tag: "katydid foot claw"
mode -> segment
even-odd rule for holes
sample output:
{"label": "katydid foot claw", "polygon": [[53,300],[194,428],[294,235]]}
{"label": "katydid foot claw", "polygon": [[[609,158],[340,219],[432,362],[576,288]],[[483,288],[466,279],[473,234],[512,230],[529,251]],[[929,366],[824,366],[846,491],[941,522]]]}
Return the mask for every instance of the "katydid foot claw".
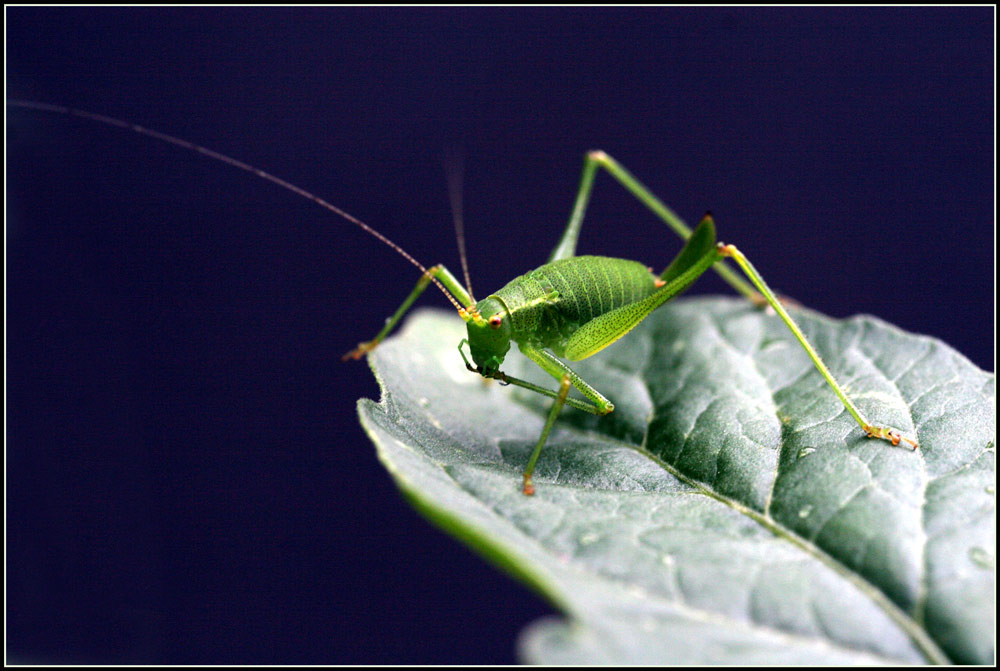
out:
{"label": "katydid foot claw", "polygon": [[904,436],[898,431],[894,429],[867,425],[863,427],[868,437],[878,438],[889,441],[894,446],[898,446],[902,440],[910,445],[915,452],[920,447],[916,441]]}
{"label": "katydid foot claw", "polygon": [[370,341],[361,343],[353,350],[345,354],[341,358],[342,361],[346,361],[349,359],[358,360],[366,354],[374,349],[378,344],[377,340]]}

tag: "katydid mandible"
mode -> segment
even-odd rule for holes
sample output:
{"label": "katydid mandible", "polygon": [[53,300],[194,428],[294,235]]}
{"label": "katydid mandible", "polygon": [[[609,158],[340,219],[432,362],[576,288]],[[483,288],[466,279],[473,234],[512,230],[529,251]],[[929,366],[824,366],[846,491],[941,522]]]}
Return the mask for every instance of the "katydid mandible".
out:
{"label": "katydid mandible", "polygon": [[[710,267],[758,306],[769,305],[782,319],[847,410],[869,437],[885,439],[895,446],[904,440],[916,450],[919,444],[893,428],[871,424],[849,398],[778,299],[746,257],[734,246],[717,242],[713,218],[707,214],[693,232],[645,186],[606,153],[594,150],[586,155],[582,177],[568,225],[546,264],[515,279],[478,302],[472,295],[464,250],[460,216],[456,215],[465,286],[442,264],[426,268],[398,245],[361,220],[296,185],[236,159],[188,141],[107,116],[46,103],[12,100],[10,106],[65,114],[123,128],[198,153],[253,174],[309,200],[354,224],[393,249],[422,272],[415,288],[372,340],[362,343],[342,358],[360,359],[386,337],[429,284],[434,283],[455,307],[468,328],[458,348],[467,369],[485,378],[499,380],[555,399],[522,476],[522,492],[528,496],[535,492],[532,476],[536,462],[564,405],[602,416],[613,412],[614,404],[561,360],[578,361],[594,355],[626,334],[656,309],[686,289]],[[686,241],[678,256],[658,275],[638,261],[594,256],[575,256],[576,245],[597,171],[602,168]],[[556,391],[510,376],[499,370],[514,341],[521,352],[560,383]],[[749,280],[749,284],[724,263],[732,259]],[[569,397],[570,387],[575,387],[586,400]]]}

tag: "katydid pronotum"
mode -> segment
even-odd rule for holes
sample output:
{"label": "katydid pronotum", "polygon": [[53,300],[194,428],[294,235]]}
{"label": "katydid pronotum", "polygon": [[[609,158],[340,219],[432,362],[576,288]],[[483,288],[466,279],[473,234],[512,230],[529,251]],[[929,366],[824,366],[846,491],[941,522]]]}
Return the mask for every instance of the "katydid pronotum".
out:
{"label": "katydid pronotum", "polygon": [[[307,191],[269,173],[218,152],[175,137],[106,116],[64,107],[27,101],[7,101],[10,106],[61,113],[127,129],[196,152],[248,172],[310,200],[368,232],[416,266],[422,273],[415,287],[372,340],[363,343],[343,357],[358,359],[375,348],[391,331],[430,283],[434,283],[455,307],[467,326],[467,337],[459,342],[459,351],[469,371],[555,399],[522,476],[522,490],[527,496],[535,492],[532,476],[536,462],[564,405],[602,416],[614,411],[614,404],[561,360],[578,361],[595,354],[625,335],[653,311],[680,293],[711,267],[733,287],[761,307],[770,306],[785,323],[839,399],[867,436],[887,440],[895,446],[904,440],[916,450],[919,444],[893,428],[872,424],[851,401],[782,304],[749,261],[735,246],[717,242],[714,223],[708,214],[693,231],[624,168],[601,150],[586,154],[581,181],[569,222],[547,263],[510,281],[505,286],[478,302],[472,294],[461,234],[459,238],[465,282],[464,286],[444,265],[425,267],[394,242],[359,219]],[[659,275],[637,261],[574,254],[597,171],[602,168],[687,242],[677,256]],[[513,341],[525,356],[558,381],[558,390],[552,390],[506,374],[500,369]],[[734,260],[750,283],[724,264]],[[584,398],[569,397],[570,388],[576,388]]]}

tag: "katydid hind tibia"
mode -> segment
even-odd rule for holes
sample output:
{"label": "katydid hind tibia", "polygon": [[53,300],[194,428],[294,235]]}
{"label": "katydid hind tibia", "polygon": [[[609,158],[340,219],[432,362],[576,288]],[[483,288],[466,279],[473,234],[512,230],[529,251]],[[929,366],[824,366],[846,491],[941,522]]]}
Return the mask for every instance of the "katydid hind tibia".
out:
{"label": "katydid hind tibia", "polygon": [[[421,270],[417,285],[374,338],[348,353],[344,358],[359,358],[383,341],[431,281],[440,288],[467,324],[467,336],[458,347],[467,368],[482,377],[521,387],[554,399],[536,444],[523,473],[522,489],[526,495],[534,492],[532,474],[539,455],[564,405],[602,416],[614,410],[612,401],[584,380],[562,360],[579,361],[597,353],[626,334],[654,310],[684,290],[711,267],[732,286],[760,306],[769,305],[787,325],[833,391],[866,434],[898,445],[902,439],[917,449],[917,443],[895,429],[872,424],[854,405],[757,271],[736,247],[716,242],[713,219],[707,214],[693,232],[645,186],[606,153],[595,151],[586,155],[580,186],[568,225],[546,264],[516,278],[481,301],[473,298],[467,271],[464,286],[443,264],[427,268],[395,243],[359,219],[307,191],[269,173],[218,152],[175,137],[106,116],[48,104],[23,101],[8,101],[9,106],[61,113],[127,129],[193,151],[251,173],[318,204],[376,237]],[[596,174],[602,168],[687,242],[676,258],[658,275],[637,261],[591,256],[575,256],[577,242]],[[522,353],[558,382],[557,391],[505,374],[500,368],[513,341]],[[751,283],[725,264],[726,259],[734,261]],[[570,388],[576,388],[584,398],[569,397]]]}

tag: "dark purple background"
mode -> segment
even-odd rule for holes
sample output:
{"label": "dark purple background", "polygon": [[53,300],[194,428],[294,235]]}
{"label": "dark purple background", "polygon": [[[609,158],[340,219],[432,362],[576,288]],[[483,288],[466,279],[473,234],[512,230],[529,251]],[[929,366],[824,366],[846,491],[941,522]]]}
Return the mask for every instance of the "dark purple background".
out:
{"label": "dark purple background", "polygon": [[[458,271],[441,157],[453,146],[465,153],[466,215],[474,287],[482,294],[544,261],[568,216],[585,150],[600,147],[618,158],[691,223],[711,208],[723,240],[739,244],[774,287],[831,316],[870,312],[909,330],[941,337],[987,370],[994,368],[993,8],[941,9],[67,9],[7,8],[7,96],[64,104],[116,116],[208,145],[285,177],[372,223],[427,264],[442,261]],[[421,519],[399,495],[357,422],[355,401],[379,393],[367,367],[338,357],[374,332],[414,285],[416,270],[366,235],[304,201],[236,170],[131,133],[54,115],[7,108],[7,661],[216,663],[513,662],[516,632],[552,608]],[[676,238],[605,176],[599,178],[580,250],[664,264],[680,246]],[[717,278],[707,278],[695,291],[727,291]],[[446,306],[432,290],[422,304]]]}

